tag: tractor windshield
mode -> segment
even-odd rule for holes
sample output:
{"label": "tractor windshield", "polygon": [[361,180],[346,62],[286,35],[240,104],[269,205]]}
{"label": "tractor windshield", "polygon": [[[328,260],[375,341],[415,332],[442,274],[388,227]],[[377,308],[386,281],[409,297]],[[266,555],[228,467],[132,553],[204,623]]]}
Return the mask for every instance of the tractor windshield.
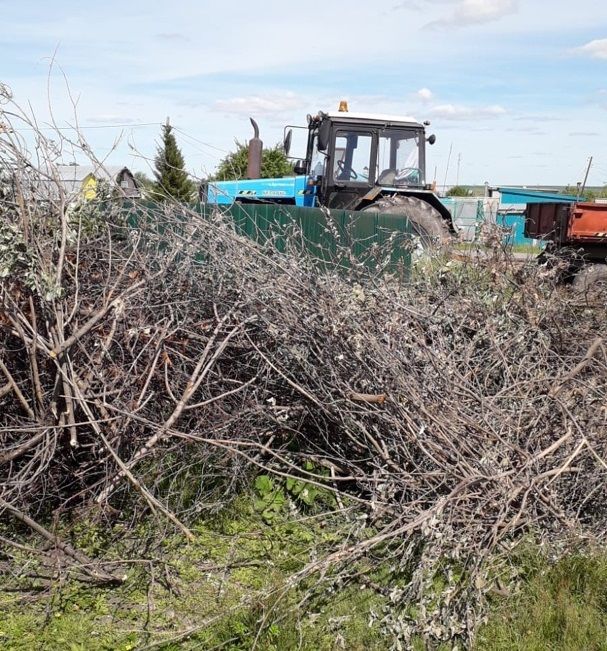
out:
{"label": "tractor windshield", "polygon": [[381,185],[396,186],[420,186],[424,184],[423,172],[420,168],[420,147],[423,142],[423,132],[401,129],[384,130],[380,134],[378,143],[377,176],[377,183]]}
{"label": "tractor windshield", "polygon": [[336,135],[335,144],[333,177],[335,181],[346,182],[368,182],[373,137],[371,133],[366,133],[353,130],[339,130]]}

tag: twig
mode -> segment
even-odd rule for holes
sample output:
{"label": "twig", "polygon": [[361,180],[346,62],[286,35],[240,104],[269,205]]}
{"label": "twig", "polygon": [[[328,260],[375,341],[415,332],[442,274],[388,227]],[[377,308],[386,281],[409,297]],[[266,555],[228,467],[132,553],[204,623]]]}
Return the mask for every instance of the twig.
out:
{"label": "twig", "polygon": [[94,563],[86,556],[58,538],[58,537],[33,520],[24,513],[0,497],[0,508],[7,511],[34,531],[51,543],[65,554],[80,564],[82,570],[101,583],[106,583],[117,585],[122,583],[123,579],[112,574],[108,574],[96,568]]}

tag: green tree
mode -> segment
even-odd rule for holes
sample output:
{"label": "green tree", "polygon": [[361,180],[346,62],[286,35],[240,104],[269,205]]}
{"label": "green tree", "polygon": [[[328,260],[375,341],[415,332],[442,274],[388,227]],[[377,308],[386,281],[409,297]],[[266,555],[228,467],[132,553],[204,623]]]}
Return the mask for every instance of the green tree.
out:
{"label": "green tree", "polygon": [[152,186],[154,182],[146,173],[141,171],[134,172],[134,177],[140,187],[147,187]]}
{"label": "green tree", "polygon": [[184,158],[177,144],[172,127],[168,120],[162,127],[161,142],[157,151],[154,174],[156,180],[153,186],[154,194],[159,198],[172,198],[184,202],[190,201],[194,197],[195,185],[190,179],[184,168],[185,163]]}
{"label": "green tree", "polygon": [[465,186],[457,185],[450,188],[447,193],[447,196],[454,197],[467,197],[472,196],[470,189]]}
{"label": "green tree", "polygon": [[[221,181],[242,179],[246,178],[248,154],[248,145],[240,142],[236,141],[236,150],[230,153],[220,162],[215,175],[213,175],[212,180]],[[278,144],[271,148],[264,148],[262,155],[261,174],[261,178],[275,178],[293,175],[293,170],[283,150],[282,145]]]}
{"label": "green tree", "polygon": [[580,197],[587,201],[594,201],[597,199],[602,199],[607,198],[607,184],[602,188],[586,188],[582,191],[576,186],[567,185],[560,193],[563,194],[577,196],[578,192],[581,192]]}
{"label": "green tree", "polygon": [[153,180],[144,172],[139,171],[134,173],[134,177],[140,189],[149,192],[153,192],[155,184]]}

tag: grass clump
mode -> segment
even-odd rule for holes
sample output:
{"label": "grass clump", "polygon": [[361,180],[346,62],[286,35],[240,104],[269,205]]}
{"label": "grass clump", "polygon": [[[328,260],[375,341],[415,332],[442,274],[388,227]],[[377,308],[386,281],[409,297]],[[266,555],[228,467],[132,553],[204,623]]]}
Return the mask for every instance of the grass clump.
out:
{"label": "grass clump", "polygon": [[474,651],[514,651],[603,651],[607,650],[607,554],[589,554],[576,554],[565,557],[553,564],[538,555],[525,563],[522,577],[523,583],[519,592],[507,598],[495,599],[488,623],[479,631]]}

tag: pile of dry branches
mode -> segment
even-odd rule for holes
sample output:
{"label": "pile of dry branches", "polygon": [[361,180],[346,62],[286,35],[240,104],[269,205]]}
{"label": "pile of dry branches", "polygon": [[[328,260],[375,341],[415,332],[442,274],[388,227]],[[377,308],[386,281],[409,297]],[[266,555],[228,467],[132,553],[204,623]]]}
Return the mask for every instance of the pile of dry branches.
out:
{"label": "pile of dry branches", "polygon": [[88,504],[116,518],[125,504],[162,516],[189,537],[188,524],[199,511],[218,508],[252,476],[263,471],[331,485],[341,500],[358,503],[377,534],[342,544],[292,579],[356,568],[356,559],[389,564],[399,583],[390,593],[395,605],[418,604],[387,615],[385,624],[405,643],[418,633],[433,641],[471,635],[482,611],[482,597],[492,586],[487,562],[527,532],[553,540],[600,538],[607,528],[607,474],[606,307],[554,286],[534,264],[519,267],[497,247],[491,256],[465,262],[428,262],[405,284],[353,262],[348,269],[317,268],[294,229],[285,254],[239,236],[220,212],[210,220],[180,206],[165,205],[134,220],[120,204],[75,203],[56,180],[47,142],[38,139],[36,165],[14,133],[0,134],[0,167],[13,173],[0,202],[0,514],[15,530],[3,543],[19,544],[23,524],[58,547],[91,578],[111,581],[114,577],[61,541],[45,522]]}

